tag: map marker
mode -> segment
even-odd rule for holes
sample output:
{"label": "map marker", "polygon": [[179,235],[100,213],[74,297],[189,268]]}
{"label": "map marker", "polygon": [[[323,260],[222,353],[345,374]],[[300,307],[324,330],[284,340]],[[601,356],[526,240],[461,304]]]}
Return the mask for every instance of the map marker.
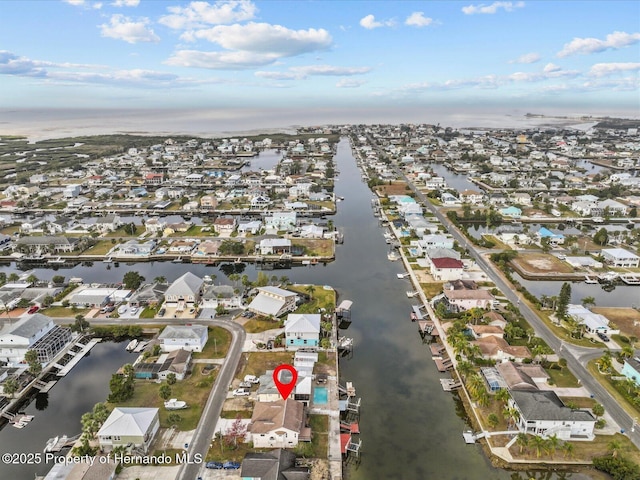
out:
{"label": "map marker", "polygon": [[[298,374],[297,370],[293,366],[286,364],[282,364],[275,369],[273,373],[273,379],[276,386],[283,399],[286,400],[290,395],[296,385]],[[280,379],[280,372],[285,371],[289,371],[292,377],[290,383],[283,383]]]}

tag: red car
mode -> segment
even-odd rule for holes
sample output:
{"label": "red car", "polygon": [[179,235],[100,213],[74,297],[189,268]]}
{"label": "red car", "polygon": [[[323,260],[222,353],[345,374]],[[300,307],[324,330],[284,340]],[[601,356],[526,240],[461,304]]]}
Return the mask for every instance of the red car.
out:
{"label": "red car", "polygon": [[36,313],[39,309],[39,307],[37,306],[33,306],[29,308],[27,312],[28,314],[32,314]]}

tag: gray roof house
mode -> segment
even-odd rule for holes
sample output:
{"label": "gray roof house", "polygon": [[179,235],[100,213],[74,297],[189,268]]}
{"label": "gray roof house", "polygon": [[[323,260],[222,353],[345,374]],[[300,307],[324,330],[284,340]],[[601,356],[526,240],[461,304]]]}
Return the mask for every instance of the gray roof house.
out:
{"label": "gray roof house", "polygon": [[242,462],[240,474],[242,478],[257,478],[261,480],[309,480],[309,471],[307,467],[296,467],[296,456],[293,452],[282,449],[278,449],[268,452],[248,452]]}
{"label": "gray roof house", "polygon": [[204,283],[204,280],[190,272],[187,272],[172,283],[166,291],[165,294],[166,301],[170,303],[178,303],[180,302],[195,303],[199,302],[201,294],[201,290]]}
{"label": "gray roof house", "polygon": [[206,344],[208,339],[208,330],[206,326],[198,325],[180,326],[168,325],[158,337],[162,350],[166,352],[179,349],[183,349],[195,352],[201,352]]}
{"label": "gray roof house", "polygon": [[168,285],[159,283],[155,283],[153,284],[147,284],[142,286],[134,293],[133,293],[129,299],[129,304],[134,306],[147,305],[156,305],[162,303],[165,293],[168,289]]}
{"label": "gray roof house", "polygon": [[159,428],[159,408],[128,408],[116,407],[111,413],[98,432],[97,435],[101,449],[108,451],[118,446],[127,446],[130,444],[135,448],[147,452],[149,446],[153,440]]}
{"label": "gray roof house", "polygon": [[518,422],[519,431],[545,437],[556,435],[560,440],[590,440],[594,438],[595,417],[588,410],[578,410],[567,407],[553,391],[522,391],[514,390],[510,392],[512,398],[509,402],[521,413]]}

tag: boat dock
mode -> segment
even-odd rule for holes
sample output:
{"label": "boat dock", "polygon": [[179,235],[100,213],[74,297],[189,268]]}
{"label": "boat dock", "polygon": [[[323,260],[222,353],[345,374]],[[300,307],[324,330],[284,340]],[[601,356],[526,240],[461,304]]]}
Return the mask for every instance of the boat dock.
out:
{"label": "boat dock", "polygon": [[432,356],[433,357],[441,357],[443,352],[445,352],[446,348],[441,344],[434,343],[430,345],[430,348]]}
{"label": "boat dock", "polygon": [[453,366],[452,362],[450,358],[433,358],[434,361],[439,372],[445,372],[453,368]]}
{"label": "boat dock", "polygon": [[79,434],[72,437],[69,437],[65,435],[61,437],[55,437],[48,440],[43,451],[45,453],[53,453],[60,452],[62,449],[73,446],[76,441],[80,438],[81,434]]}
{"label": "boat dock", "polygon": [[454,380],[452,379],[440,379],[440,382],[442,386],[444,391],[449,391],[447,392],[453,391],[462,386],[462,383]]}
{"label": "boat dock", "polygon": [[351,321],[351,309],[353,302],[349,300],[343,300],[338,306],[335,311],[336,321],[337,319],[338,323],[342,321],[349,322]]}
{"label": "boat dock", "polygon": [[624,283],[628,285],[640,285],[640,274],[624,274],[619,276],[620,280]]}
{"label": "boat dock", "polygon": [[56,375],[60,377],[66,376],[77,363],[98,343],[101,341],[101,338],[97,338],[90,340],[87,344],[83,344],[79,342],[74,345],[82,348],[76,352],[69,350],[66,354],[71,355],[74,357],[66,364],[64,365],[56,364],[53,366],[59,369]]}
{"label": "boat dock", "polygon": [[598,282],[597,277],[594,275],[585,275],[584,280],[585,283],[588,284],[597,284]]}
{"label": "boat dock", "polygon": [[46,393],[50,391],[53,386],[57,383],[57,380],[53,380],[48,382],[45,382],[41,380],[36,380],[33,385],[33,387],[37,389],[42,393]]}

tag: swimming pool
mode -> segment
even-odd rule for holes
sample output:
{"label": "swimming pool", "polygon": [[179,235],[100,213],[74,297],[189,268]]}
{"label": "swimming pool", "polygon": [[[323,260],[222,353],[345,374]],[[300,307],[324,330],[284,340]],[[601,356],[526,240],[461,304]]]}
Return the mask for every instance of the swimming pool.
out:
{"label": "swimming pool", "polygon": [[328,402],[328,392],[327,387],[315,387],[314,390],[313,397],[313,401],[314,405],[326,405]]}

